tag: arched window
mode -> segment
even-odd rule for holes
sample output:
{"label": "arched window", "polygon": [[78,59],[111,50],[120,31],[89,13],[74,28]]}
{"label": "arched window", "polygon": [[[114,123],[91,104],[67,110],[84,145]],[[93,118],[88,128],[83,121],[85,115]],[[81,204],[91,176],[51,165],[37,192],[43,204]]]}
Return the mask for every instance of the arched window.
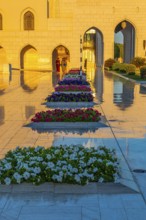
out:
{"label": "arched window", "polygon": [[24,14],[24,30],[34,30],[34,16],[32,12],[28,11]]}
{"label": "arched window", "polygon": [[2,14],[0,14],[0,30],[3,30],[3,25],[2,18]]}

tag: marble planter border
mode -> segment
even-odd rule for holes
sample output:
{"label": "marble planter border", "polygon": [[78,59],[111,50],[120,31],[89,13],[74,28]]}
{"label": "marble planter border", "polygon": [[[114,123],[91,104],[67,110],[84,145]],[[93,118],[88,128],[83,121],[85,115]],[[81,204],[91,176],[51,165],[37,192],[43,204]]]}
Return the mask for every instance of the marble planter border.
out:
{"label": "marble planter border", "polygon": [[56,108],[79,108],[83,107],[84,108],[92,107],[97,103],[93,102],[47,102],[45,103],[47,107]]}
{"label": "marble planter border", "polygon": [[87,185],[83,186],[75,184],[55,183],[49,182],[51,183],[44,183],[38,186],[31,184],[33,183],[29,183],[13,184],[8,186],[6,185],[0,185],[0,193],[27,193],[42,192],[60,194],[69,194],[71,193],[80,194],[121,194],[125,193],[130,194],[136,193],[135,191],[119,183],[90,183]]}
{"label": "marble planter border", "polygon": [[56,91],[52,93],[57,94],[63,93],[66,94],[81,94],[79,93],[87,94],[91,94],[94,92],[90,91]]}
{"label": "marble planter border", "polygon": [[107,125],[100,121],[98,122],[33,122],[31,123],[31,127],[34,129],[42,129],[46,130],[47,129],[73,129],[71,130],[76,129],[80,129],[84,130],[91,129],[91,130],[93,129],[97,129],[103,127],[108,127]]}

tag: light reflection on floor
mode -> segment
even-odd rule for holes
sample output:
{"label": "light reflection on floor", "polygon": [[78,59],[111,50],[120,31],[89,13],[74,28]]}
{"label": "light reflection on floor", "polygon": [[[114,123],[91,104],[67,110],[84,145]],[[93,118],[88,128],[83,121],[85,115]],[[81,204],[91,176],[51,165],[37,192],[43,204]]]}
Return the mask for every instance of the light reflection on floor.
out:
{"label": "light reflection on floor", "polygon": [[[100,68],[93,75],[86,73],[89,80],[96,95],[96,99],[102,104],[95,107],[105,115],[112,129],[108,128],[103,128],[99,129],[94,132],[90,131],[82,134],[69,132],[70,133],[62,132],[47,132],[39,133],[26,126],[25,128],[26,123],[30,122],[30,118],[37,112],[43,110],[47,110],[47,108],[42,104],[47,96],[53,92],[54,88],[60,76],[47,72],[33,72],[21,73],[18,71],[13,71],[11,76],[1,74],[0,79],[0,157],[3,157],[6,152],[10,149],[13,149],[17,146],[42,146],[49,147],[54,144],[66,144],[81,143],[86,146],[101,145],[112,147],[115,143],[114,134],[116,138],[132,168],[132,169],[139,168],[144,168],[146,161],[145,155],[146,153],[146,96],[146,88],[125,80],[106,72],[103,74]],[[138,180],[142,182],[142,188],[144,184],[145,186],[143,178],[139,177],[135,174]],[[144,187],[144,193],[146,191]]]}

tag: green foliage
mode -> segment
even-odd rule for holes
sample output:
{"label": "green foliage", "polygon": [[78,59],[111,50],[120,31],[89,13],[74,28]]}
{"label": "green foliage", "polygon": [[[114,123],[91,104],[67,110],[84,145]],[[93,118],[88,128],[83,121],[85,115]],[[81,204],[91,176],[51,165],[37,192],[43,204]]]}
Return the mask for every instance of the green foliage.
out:
{"label": "green foliage", "polygon": [[114,58],[119,58],[120,56],[120,49],[117,43],[115,43],[114,46]]}
{"label": "green foliage", "polygon": [[132,64],[122,63],[114,63],[112,67],[112,68],[114,71],[118,71],[122,73],[126,73],[130,75],[135,75],[136,70],[136,66]]}
{"label": "green foliage", "polygon": [[119,71],[122,73],[127,73],[127,65],[129,65],[125,63],[121,63],[119,67]]}
{"label": "green foliage", "polygon": [[145,75],[146,77],[146,65],[145,65],[141,67],[140,68],[140,73],[142,80],[144,77]]}
{"label": "green foliage", "polygon": [[26,147],[22,148],[18,147],[14,150],[7,153],[4,158],[0,160],[0,168],[1,172],[0,179],[0,184],[4,184],[8,185],[13,184],[19,184],[24,182],[31,183],[38,185],[45,182],[55,182],[64,183],[85,185],[89,182],[114,182],[118,176],[118,161],[114,150],[110,150],[103,146],[87,148],[81,145],[63,145],[54,147],[53,145],[51,148],[46,148],[39,146],[35,148],[30,147]]}
{"label": "green foliage", "polygon": [[127,64],[126,67],[126,73],[130,75],[135,75],[136,70],[136,66],[133,64]]}
{"label": "green foliage", "polygon": [[137,67],[139,68],[145,64],[146,60],[145,58],[140,57],[136,57],[131,60],[131,64],[133,64]]}
{"label": "green foliage", "polygon": [[123,50],[124,46],[124,45],[119,43],[115,43],[114,46],[114,58],[119,58],[120,56],[123,60],[123,54],[124,48]]}
{"label": "green foliage", "polygon": [[120,65],[122,64],[118,63],[114,63],[112,66],[112,70],[117,71],[119,71]]}
{"label": "green foliage", "polygon": [[107,69],[108,66],[108,68],[112,68],[112,66],[116,61],[114,59],[110,58],[106,60],[104,64],[104,65]]}

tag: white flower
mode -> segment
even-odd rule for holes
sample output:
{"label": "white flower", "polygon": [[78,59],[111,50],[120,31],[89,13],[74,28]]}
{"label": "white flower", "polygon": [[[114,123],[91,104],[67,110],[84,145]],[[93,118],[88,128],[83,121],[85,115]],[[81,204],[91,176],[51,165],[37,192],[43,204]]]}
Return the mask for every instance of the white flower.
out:
{"label": "white flower", "polygon": [[63,177],[63,175],[64,175],[62,171],[60,171],[59,174],[59,176]]}
{"label": "white flower", "polygon": [[54,154],[57,154],[61,151],[58,149],[54,151]]}
{"label": "white flower", "polygon": [[82,152],[81,150],[78,154],[81,156],[85,155],[84,154],[83,150]]}
{"label": "white flower", "polygon": [[6,185],[10,185],[11,183],[11,179],[7,177],[4,179],[4,181]]}
{"label": "white flower", "polygon": [[37,159],[36,160],[40,162],[44,161],[43,160],[43,158],[41,157],[37,157]]}
{"label": "white flower", "polygon": [[102,183],[104,180],[101,176],[98,181],[100,183]]}
{"label": "white flower", "polygon": [[49,161],[51,158],[52,158],[50,154],[47,154],[46,157]]}
{"label": "white flower", "polygon": [[12,167],[11,163],[8,163],[3,166],[5,166],[5,170],[8,170],[12,168]]}
{"label": "white flower", "polygon": [[63,165],[62,168],[62,170],[67,171],[68,170],[67,165]]}
{"label": "white flower", "polygon": [[48,162],[47,165],[49,168],[53,168],[55,166],[53,162]]}
{"label": "white flower", "polygon": [[13,174],[13,177],[17,180],[21,179],[22,176],[17,172]]}
{"label": "white flower", "polygon": [[93,170],[94,174],[95,173],[99,170],[98,169],[96,166]]}
{"label": "white flower", "polygon": [[30,177],[30,173],[26,171],[26,172],[23,173],[24,180],[25,178],[26,180]]}
{"label": "white flower", "polygon": [[45,149],[43,148],[45,147],[37,146],[34,151],[37,152],[42,149]]}
{"label": "white flower", "polygon": [[39,167],[35,167],[34,169],[33,167],[33,172],[37,174],[39,174],[41,172],[41,168]]}
{"label": "white flower", "polygon": [[73,168],[72,171],[74,173],[78,173],[78,169],[77,168]]}
{"label": "white flower", "polygon": [[37,162],[33,161],[30,161],[29,164],[31,166],[35,164]]}
{"label": "white flower", "polygon": [[81,182],[80,177],[79,175],[75,174],[75,178],[76,182],[80,182],[79,183]]}

